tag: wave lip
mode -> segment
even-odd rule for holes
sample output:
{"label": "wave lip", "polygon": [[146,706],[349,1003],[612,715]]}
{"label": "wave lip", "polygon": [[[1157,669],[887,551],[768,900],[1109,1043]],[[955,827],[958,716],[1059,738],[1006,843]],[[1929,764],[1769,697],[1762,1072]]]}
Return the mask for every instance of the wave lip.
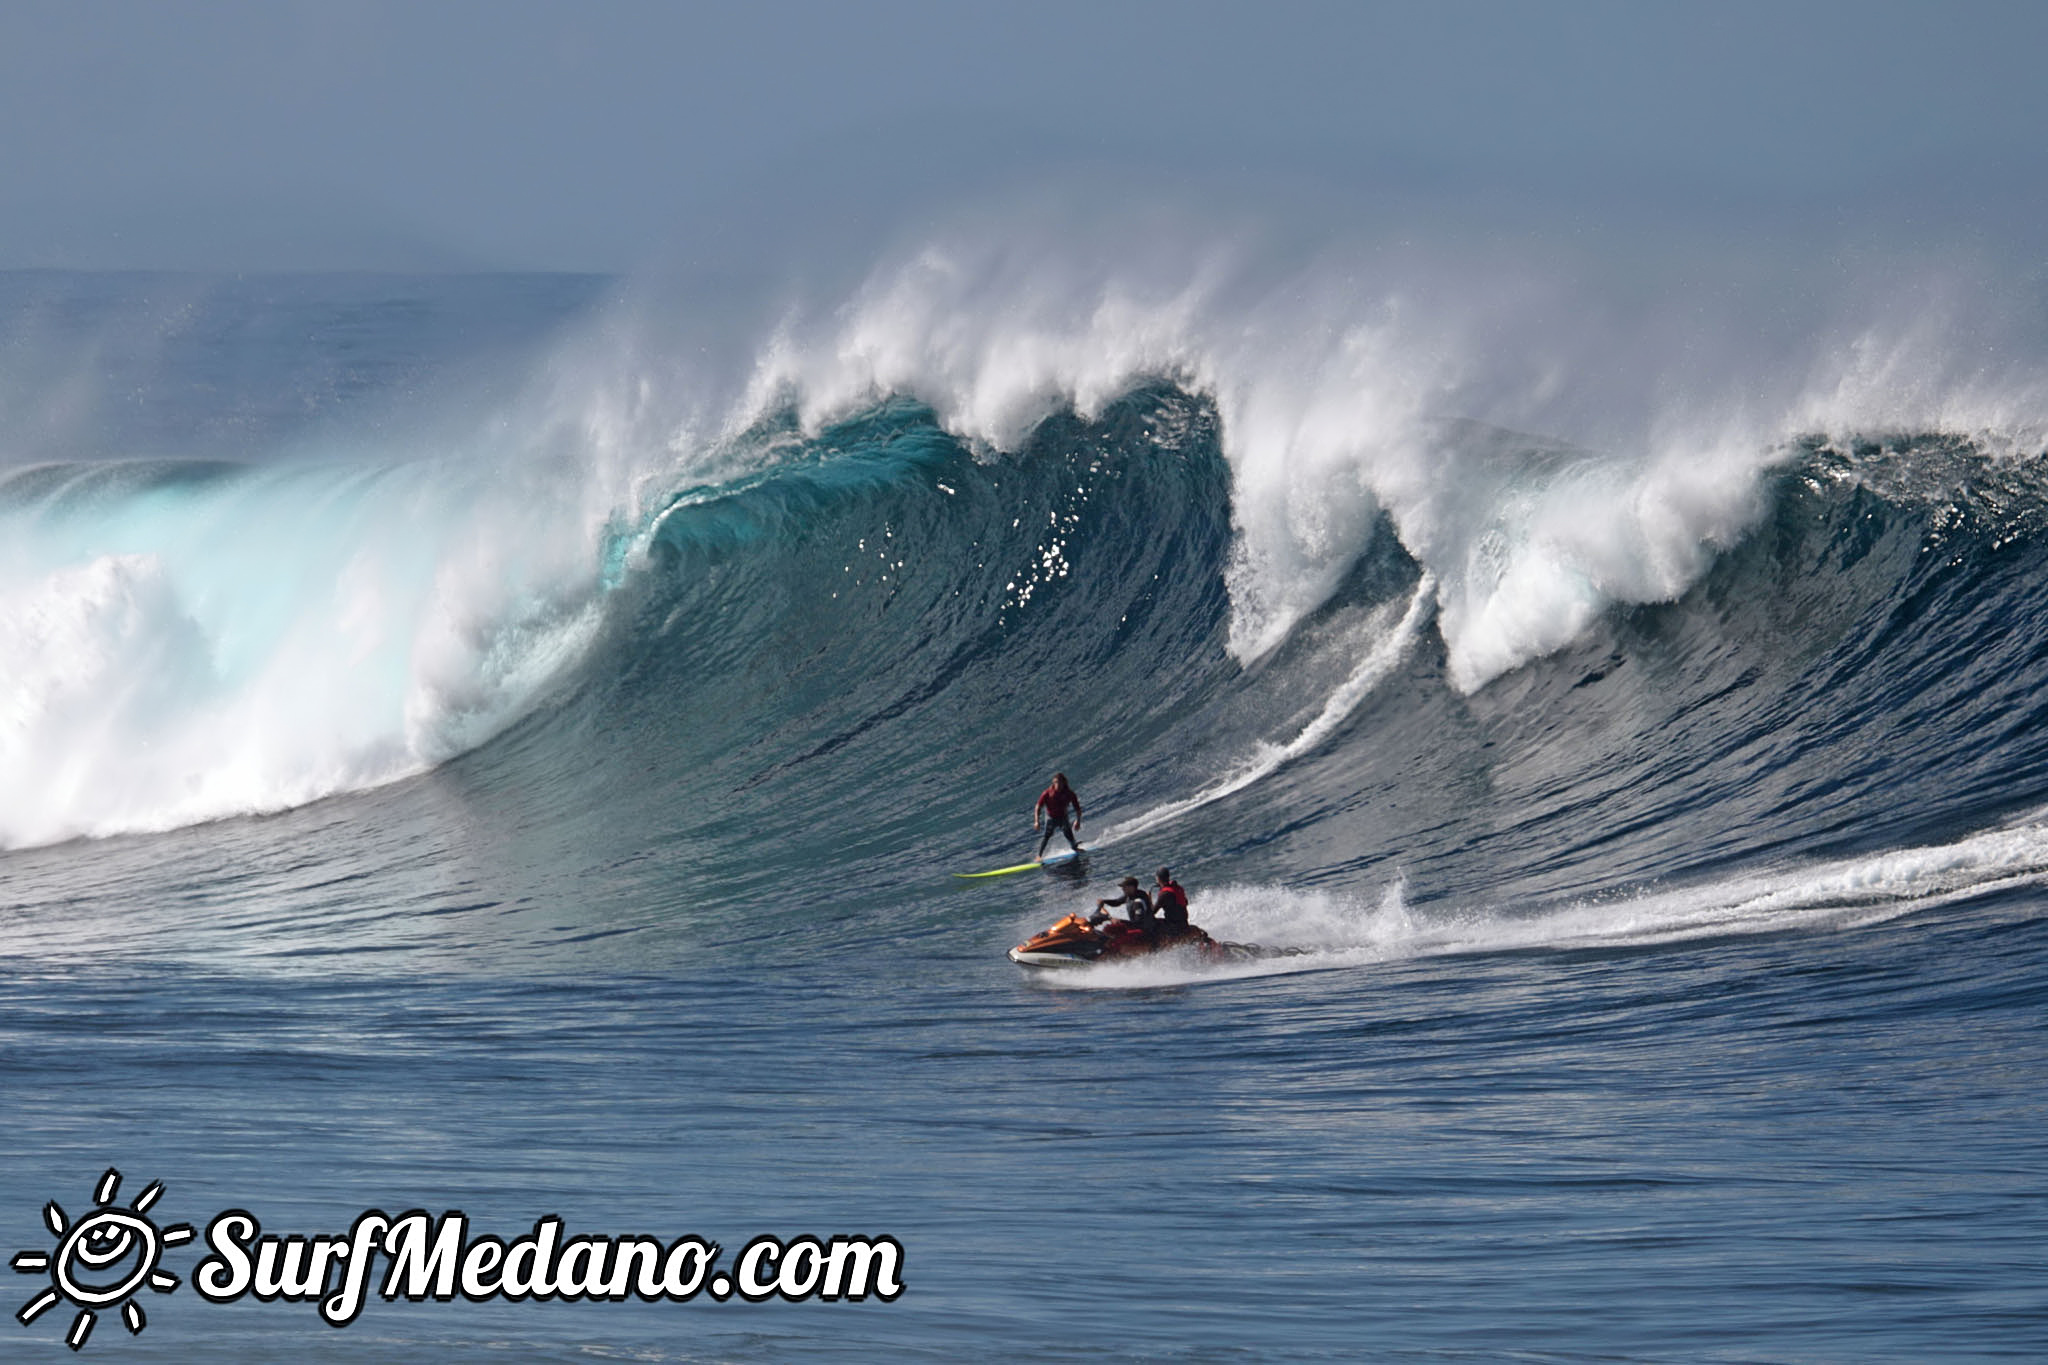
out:
{"label": "wave lip", "polygon": [[[1437,618],[1455,686],[1466,693],[1573,642],[1610,607],[1674,601],[1766,515],[1765,484],[1824,416],[1833,432],[1853,429],[1861,414],[1893,421],[1918,411],[1939,430],[1966,412],[2012,414],[2025,406],[2025,384],[2001,382],[2005,406],[1938,381],[1910,403],[1891,394],[1879,405],[1856,362],[1828,363],[1838,332],[1815,322],[1804,362],[1776,355],[1765,375],[1704,368],[1690,340],[1671,354],[1661,326],[1642,336],[1600,335],[1572,317],[1598,309],[1503,269],[1327,258],[1290,272],[1252,262],[1241,248],[1107,249],[1098,265],[1080,266],[1068,247],[1033,247],[1022,234],[990,240],[943,236],[873,271],[863,286],[831,312],[787,319],[760,350],[732,429],[792,404],[806,432],[899,394],[929,404],[945,428],[979,451],[1015,451],[1047,416],[1068,411],[1090,421],[1133,388],[1163,382],[1200,396],[1216,410],[1231,481],[1230,652],[1246,665],[1266,657],[1334,593],[1384,523],[1439,585]],[[1603,423],[1590,441],[1519,435],[1631,381],[1631,420]],[[1605,368],[1620,377],[1591,384],[1582,372]]]}

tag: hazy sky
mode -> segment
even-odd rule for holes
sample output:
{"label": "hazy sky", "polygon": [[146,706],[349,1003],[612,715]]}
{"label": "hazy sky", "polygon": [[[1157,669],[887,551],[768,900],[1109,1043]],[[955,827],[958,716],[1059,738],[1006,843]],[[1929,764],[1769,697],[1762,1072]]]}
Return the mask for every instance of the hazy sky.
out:
{"label": "hazy sky", "polygon": [[210,3],[0,0],[0,267],[631,267],[723,222],[900,215],[1072,167],[1166,185],[1281,174],[1357,195],[1385,187],[1469,197],[1499,192],[1596,205],[1635,201],[1793,219],[1895,215],[1903,222],[2032,221],[2048,171],[2048,4],[1588,3],[1003,3],[834,0],[750,4],[327,2]]}

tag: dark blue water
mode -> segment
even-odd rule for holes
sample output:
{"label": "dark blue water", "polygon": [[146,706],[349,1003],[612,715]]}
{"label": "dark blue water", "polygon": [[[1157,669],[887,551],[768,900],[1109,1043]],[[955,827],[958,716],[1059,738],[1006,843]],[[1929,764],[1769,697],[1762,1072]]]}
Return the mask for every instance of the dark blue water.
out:
{"label": "dark blue water", "polygon": [[[572,1231],[713,1239],[888,1234],[903,1244],[905,1293],[892,1303],[387,1304],[335,1331],[307,1303],[205,1303],[189,1283],[201,1247],[173,1248],[140,1336],[103,1312],[84,1351],[117,1359],[1085,1359],[2036,1359],[2048,1350],[2044,986],[2048,939],[2042,498],[2033,462],[1940,432],[1791,440],[1758,478],[1755,516],[1669,601],[1624,601],[1475,689],[1457,684],[1441,569],[1384,516],[1277,648],[1249,659],[1231,647],[1244,491],[1220,408],[1199,390],[1148,379],[1087,415],[1056,409],[1007,449],[976,449],[913,393],[857,404],[815,428],[770,405],[708,465],[680,465],[609,500],[601,425],[534,403],[530,376],[579,341],[595,283],[312,280],[197,293],[224,323],[139,372],[144,449],[119,405],[83,406],[67,427],[151,462],[111,466],[61,443],[24,449],[0,480],[6,721],[0,927],[7,1250],[49,1250],[44,1203],[82,1214],[104,1169],[165,1184],[159,1223],[247,1208],[274,1232],[340,1235],[363,1210],[456,1209],[508,1239],[557,1214]],[[1169,860],[1212,932],[1301,951],[1235,970],[1177,961],[1042,980],[1002,957],[1028,932]],[[271,418],[253,449],[202,450],[224,407],[178,377],[233,369],[273,416],[331,388],[336,336],[279,322],[346,304],[365,320],[346,342],[407,380]],[[1095,852],[1083,869],[963,884],[949,874],[1026,854],[1030,802],[1055,766],[1075,776]],[[1552,444],[1448,422],[1436,439],[1537,471],[1557,465]],[[5,1329],[8,1356],[61,1358],[70,1305]],[[62,278],[36,287],[79,308],[132,282]],[[407,387],[458,392],[472,436]],[[49,1280],[17,1274],[18,1308]]]}

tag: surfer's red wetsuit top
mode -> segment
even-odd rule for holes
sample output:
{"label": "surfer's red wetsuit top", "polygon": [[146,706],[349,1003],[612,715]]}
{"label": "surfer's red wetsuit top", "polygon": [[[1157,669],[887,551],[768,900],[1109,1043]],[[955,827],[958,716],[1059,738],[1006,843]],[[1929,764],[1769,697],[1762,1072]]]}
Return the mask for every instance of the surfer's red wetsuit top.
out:
{"label": "surfer's red wetsuit top", "polygon": [[1047,788],[1038,799],[1036,809],[1043,812],[1053,824],[1067,823],[1069,806],[1076,817],[1081,814],[1081,805],[1078,796],[1070,786],[1064,787],[1056,783]]}
{"label": "surfer's red wetsuit top", "polygon": [[1186,893],[1178,883],[1169,881],[1158,886],[1152,896],[1158,913],[1169,927],[1178,930],[1185,930],[1189,923],[1189,913]]}

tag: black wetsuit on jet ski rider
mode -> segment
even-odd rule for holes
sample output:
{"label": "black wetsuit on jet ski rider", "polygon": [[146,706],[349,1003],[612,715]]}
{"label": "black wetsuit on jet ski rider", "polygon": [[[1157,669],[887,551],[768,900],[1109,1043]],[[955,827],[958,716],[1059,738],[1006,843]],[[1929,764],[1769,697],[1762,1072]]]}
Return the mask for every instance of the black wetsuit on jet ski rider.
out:
{"label": "black wetsuit on jet ski rider", "polygon": [[1096,917],[1107,918],[1107,906],[1124,906],[1128,921],[1143,932],[1148,940],[1154,936],[1153,918],[1155,910],[1152,900],[1141,888],[1136,876],[1126,876],[1120,881],[1121,896],[1097,900]]}

